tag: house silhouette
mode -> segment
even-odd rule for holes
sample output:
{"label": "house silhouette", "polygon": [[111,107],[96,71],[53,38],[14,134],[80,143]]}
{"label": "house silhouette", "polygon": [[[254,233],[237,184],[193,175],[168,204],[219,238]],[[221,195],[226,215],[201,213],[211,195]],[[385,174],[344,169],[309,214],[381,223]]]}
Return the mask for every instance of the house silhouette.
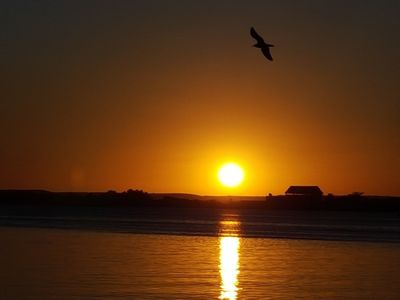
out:
{"label": "house silhouette", "polygon": [[286,190],[285,194],[288,196],[301,196],[322,197],[323,193],[321,189],[317,186],[291,186]]}

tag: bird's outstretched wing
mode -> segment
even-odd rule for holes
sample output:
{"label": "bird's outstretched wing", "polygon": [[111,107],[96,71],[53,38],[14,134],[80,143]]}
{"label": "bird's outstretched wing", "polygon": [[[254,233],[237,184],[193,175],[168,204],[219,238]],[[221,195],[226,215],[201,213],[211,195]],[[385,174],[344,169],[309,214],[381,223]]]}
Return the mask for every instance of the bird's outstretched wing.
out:
{"label": "bird's outstretched wing", "polygon": [[264,41],[262,37],[257,33],[253,27],[251,27],[250,32],[250,33],[253,38],[257,40],[257,42],[263,43]]}
{"label": "bird's outstretched wing", "polygon": [[268,60],[273,61],[273,59],[269,49],[269,47],[263,47],[261,50],[264,55]]}

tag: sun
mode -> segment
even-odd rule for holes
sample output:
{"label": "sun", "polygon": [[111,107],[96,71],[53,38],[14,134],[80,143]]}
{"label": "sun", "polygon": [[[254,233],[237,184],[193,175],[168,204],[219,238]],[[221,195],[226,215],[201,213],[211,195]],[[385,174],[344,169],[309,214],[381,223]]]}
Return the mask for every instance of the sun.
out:
{"label": "sun", "polygon": [[244,174],[243,169],[237,164],[232,162],[224,164],[219,170],[218,173],[218,178],[222,185],[226,186],[227,187],[236,187],[241,184],[244,178]]}

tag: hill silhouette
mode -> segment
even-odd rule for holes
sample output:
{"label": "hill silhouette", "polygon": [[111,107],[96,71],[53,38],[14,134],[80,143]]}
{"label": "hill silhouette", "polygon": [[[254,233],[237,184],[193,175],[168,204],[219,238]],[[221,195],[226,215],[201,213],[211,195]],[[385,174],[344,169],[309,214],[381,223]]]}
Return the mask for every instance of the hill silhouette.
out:
{"label": "hill silhouette", "polygon": [[322,210],[345,211],[371,211],[369,212],[391,211],[400,212],[400,197],[378,196],[366,196],[361,193],[353,193],[349,195],[336,196],[331,194],[316,198],[311,196],[297,195],[284,195],[260,197],[201,196],[190,194],[153,194],[140,190],[129,189],[123,192],[110,191],[104,192],[53,192],[42,190],[0,190],[0,206],[74,206],[78,207],[87,206],[110,207],[218,207],[245,208],[251,208],[271,210]]}

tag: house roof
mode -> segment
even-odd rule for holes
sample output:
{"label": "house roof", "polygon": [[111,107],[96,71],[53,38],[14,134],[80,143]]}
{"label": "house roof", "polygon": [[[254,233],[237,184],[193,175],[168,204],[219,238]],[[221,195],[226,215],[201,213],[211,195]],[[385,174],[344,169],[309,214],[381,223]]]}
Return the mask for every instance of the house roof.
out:
{"label": "house roof", "polygon": [[286,194],[295,194],[308,195],[312,194],[313,195],[317,194],[319,195],[323,194],[321,190],[318,186],[291,186],[287,189]]}

